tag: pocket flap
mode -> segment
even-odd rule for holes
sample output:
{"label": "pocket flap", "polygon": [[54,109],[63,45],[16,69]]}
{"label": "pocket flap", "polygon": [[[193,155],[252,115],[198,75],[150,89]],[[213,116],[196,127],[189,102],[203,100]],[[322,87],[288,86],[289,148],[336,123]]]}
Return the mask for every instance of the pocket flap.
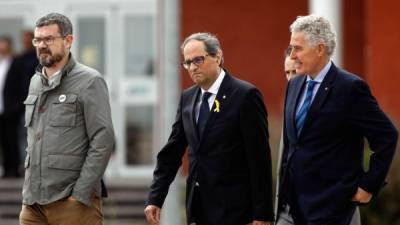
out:
{"label": "pocket flap", "polygon": [[38,98],[38,96],[34,95],[28,95],[25,101],[24,102],[25,105],[31,105],[35,104],[35,103]]}
{"label": "pocket flap", "polygon": [[84,162],[84,157],[77,156],[63,155],[49,155],[48,158],[48,166],[49,168],[53,168],[67,170],[81,170],[82,166]]}

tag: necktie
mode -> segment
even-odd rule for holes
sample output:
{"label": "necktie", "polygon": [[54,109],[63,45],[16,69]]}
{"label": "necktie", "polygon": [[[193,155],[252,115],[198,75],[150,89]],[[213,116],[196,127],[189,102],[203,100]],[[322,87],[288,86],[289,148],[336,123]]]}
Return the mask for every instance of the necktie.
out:
{"label": "necktie", "polygon": [[297,135],[299,136],[300,133],[305,121],[305,119],[310,107],[313,94],[313,91],[315,84],[318,82],[310,80],[309,82],[308,80],[308,85],[304,102],[296,116],[296,123]]}
{"label": "necktie", "polygon": [[210,107],[209,109],[208,99],[211,95],[211,93],[209,92],[204,92],[202,98],[202,100],[199,111],[198,123],[197,124],[200,137],[201,136],[205,127],[208,117],[210,113]]}

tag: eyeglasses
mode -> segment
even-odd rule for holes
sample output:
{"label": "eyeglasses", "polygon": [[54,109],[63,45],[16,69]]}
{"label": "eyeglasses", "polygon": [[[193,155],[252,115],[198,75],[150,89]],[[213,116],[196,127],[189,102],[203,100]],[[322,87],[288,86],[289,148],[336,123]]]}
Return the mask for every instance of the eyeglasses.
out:
{"label": "eyeglasses", "polygon": [[50,36],[42,38],[36,38],[32,39],[32,42],[33,46],[37,47],[42,42],[46,45],[51,45],[53,44],[55,39],[59,38],[63,39],[66,37],[62,36],[58,36],[56,37]]}
{"label": "eyeglasses", "polygon": [[181,64],[184,68],[188,70],[189,69],[191,64],[193,63],[194,65],[198,66],[204,63],[206,57],[209,56],[208,53],[207,55],[194,57],[193,59],[189,60],[187,60],[181,63]]}

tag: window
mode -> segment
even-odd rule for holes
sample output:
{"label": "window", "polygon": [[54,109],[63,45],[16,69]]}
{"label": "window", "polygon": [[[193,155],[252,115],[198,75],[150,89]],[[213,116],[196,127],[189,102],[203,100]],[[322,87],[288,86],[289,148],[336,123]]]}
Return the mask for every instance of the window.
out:
{"label": "window", "polygon": [[154,123],[153,106],[128,106],[126,112],[126,140],[127,142],[126,161],[128,165],[137,165],[150,164],[152,163],[153,145],[153,127]]}
{"label": "window", "polygon": [[78,42],[78,57],[79,61],[88,66],[94,68],[104,75],[105,71],[105,22],[104,18],[98,17],[90,17],[86,18],[78,18],[78,32],[79,38],[77,38]]}
{"label": "window", "polygon": [[149,16],[129,16],[125,17],[125,25],[124,29],[126,33],[125,34],[125,73],[129,76],[137,76],[139,75],[152,76],[154,72],[154,60],[155,56],[154,51],[154,32],[153,17]]}

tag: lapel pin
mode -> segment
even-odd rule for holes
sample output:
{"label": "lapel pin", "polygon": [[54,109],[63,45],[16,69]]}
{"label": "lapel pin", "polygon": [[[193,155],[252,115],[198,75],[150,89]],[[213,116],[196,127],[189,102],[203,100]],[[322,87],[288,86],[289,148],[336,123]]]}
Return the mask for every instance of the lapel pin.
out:
{"label": "lapel pin", "polygon": [[325,87],[325,91],[329,90],[328,89],[328,87]]}
{"label": "lapel pin", "polygon": [[226,95],[223,95],[223,99],[226,99]]}
{"label": "lapel pin", "polygon": [[62,103],[66,101],[66,95],[62,94],[63,95],[60,95],[58,100],[60,100],[58,101]]}

